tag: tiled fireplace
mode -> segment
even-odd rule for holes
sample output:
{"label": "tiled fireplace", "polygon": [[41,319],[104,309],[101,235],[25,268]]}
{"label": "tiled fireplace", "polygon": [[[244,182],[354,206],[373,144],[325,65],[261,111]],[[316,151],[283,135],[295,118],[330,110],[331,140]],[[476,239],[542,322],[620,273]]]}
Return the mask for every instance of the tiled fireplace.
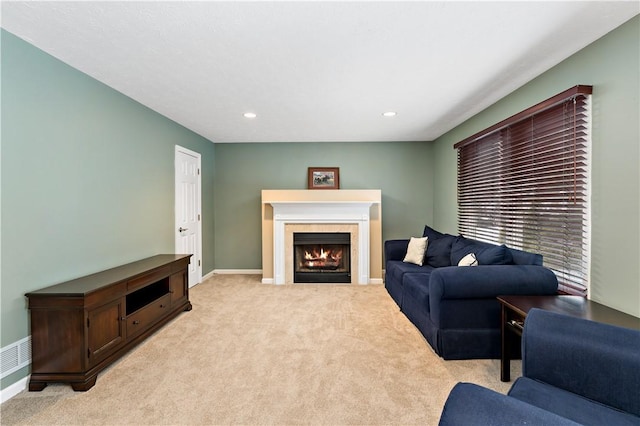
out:
{"label": "tiled fireplace", "polygon": [[[316,190],[288,191],[264,190],[262,195],[263,213],[263,283],[283,284],[306,283],[345,283],[358,284],[381,283],[380,195],[380,191]],[[303,250],[299,247],[301,243],[293,241],[301,238],[314,242]],[[325,241],[332,234],[338,235],[343,240],[336,243]]]}

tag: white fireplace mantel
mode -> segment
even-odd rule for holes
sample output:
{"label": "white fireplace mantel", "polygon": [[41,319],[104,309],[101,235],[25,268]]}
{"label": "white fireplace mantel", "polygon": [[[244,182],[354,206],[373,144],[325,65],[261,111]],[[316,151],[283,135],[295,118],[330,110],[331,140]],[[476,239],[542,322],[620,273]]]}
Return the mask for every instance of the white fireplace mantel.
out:
{"label": "white fireplace mantel", "polygon": [[358,243],[357,254],[358,268],[357,284],[369,284],[369,260],[370,250],[369,246],[370,208],[374,203],[369,201],[272,201],[270,203],[273,207],[273,218],[274,230],[273,234],[274,246],[274,284],[285,284],[285,225],[294,223],[317,224],[321,223],[328,224],[344,224],[349,223],[357,225],[358,233]]}
{"label": "white fireplace mantel", "polygon": [[292,244],[293,232],[350,232],[351,238],[352,284],[382,284],[382,247],[381,224],[382,217],[381,204],[382,195],[380,189],[356,190],[274,190],[267,189],[261,193],[262,247],[262,282],[266,284],[293,284],[292,247],[284,247]]}

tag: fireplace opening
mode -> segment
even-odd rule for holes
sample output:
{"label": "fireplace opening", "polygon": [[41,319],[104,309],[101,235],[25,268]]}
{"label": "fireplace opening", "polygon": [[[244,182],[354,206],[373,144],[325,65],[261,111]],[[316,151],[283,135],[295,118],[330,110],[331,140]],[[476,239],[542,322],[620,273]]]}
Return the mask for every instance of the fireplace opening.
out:
{"label": "fireplace opening", "polygon": [[293,232],[294,254],[294,283],[351,283],[350,238],[350,233],[346,232],[333,233],[329,232],[313,233],[301,232]]}

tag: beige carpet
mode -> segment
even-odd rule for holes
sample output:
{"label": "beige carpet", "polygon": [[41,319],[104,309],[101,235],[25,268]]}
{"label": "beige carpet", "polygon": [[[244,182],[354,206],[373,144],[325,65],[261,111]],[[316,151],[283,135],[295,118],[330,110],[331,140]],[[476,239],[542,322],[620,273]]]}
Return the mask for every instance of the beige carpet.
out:
{"label": "beige carpet", "polygon": [[[99,376],[96,384],[89,392],[76,393],[67,385],[50,385],[41,392],[23,392],[1,406],[1,424],[121,425],[260,424],[268,425],[305,424],[436,425],[449,390],[459,381],[471,381],[505,393],[510,385],[499,381],[499,360],[445,361],[436,356],[419,332],[401,313],[381,285],[307,285],[277,286],[261,284],[259,276],[219,275],[191,289],[190,298],[195,309],[178,317]],[[512,362],[512,377],[520,376],[520,362]]]}

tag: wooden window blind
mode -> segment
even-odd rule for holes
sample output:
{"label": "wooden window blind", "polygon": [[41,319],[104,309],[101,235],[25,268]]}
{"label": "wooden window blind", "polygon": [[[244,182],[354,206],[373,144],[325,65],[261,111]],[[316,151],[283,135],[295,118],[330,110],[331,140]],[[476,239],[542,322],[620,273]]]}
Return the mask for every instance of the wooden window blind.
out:
{"label": "wooden window blind", "polygon": [[459,230],[464,236],[542,254],[545,265],[556,273],[560,285],[559,290],[572,294],[587,295],[589,260],[588,202],[590,133],[590,104],[591,86],[576,86],[505,120],[454,145],[458,152],[458,184]]}

